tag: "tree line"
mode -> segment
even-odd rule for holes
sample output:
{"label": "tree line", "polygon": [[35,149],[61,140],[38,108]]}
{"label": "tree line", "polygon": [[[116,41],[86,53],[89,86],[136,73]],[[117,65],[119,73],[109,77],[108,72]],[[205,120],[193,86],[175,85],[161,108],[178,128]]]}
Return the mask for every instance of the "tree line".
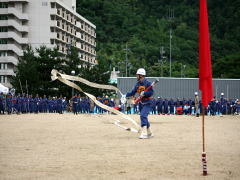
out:
{"label": "tree line", "polygon": [[[73,69],[77,75],[96,83],[107,84],[110,76],[109,72],[114,67],[121,71],[120,76],[134,76],[137,69],[141,67],[146,68],[148,76],[160,76],[169,77],[170,73],[170,38],[171,42],[172,77],[190,77],[194,78],[198,77],[198,36],[199,14],[199,2],[194,0],[163,0],[159,1],[151,0],[77,0],[77,12],[89,20],[96,25],[97,43],[97,58],[99,65],[91,67],[88,63],[85,67],[80,60],[76,49],[73,46],[65,59],[56,49],[49,49],[43,46],[35,50],[28,46],[16,69],[16,76],[12,80],[12,84],[21,93],[20,83],[22,85],[22,89],[32,94],[38,93],[42,94],[67,93],[67,97],[71,95],[71,89],[57,81],[52,82],[50,78],[50,73],[53,68],[63,71],[61,73],[70,74]],[[239,19],[240,15],[240,1],[236,0],[227,1],[217,0],[208,0],[208,8],[213,74],[213,78],[240,78],[240,23]],[[81,85],[83,89],[90,93],[102,95],[104,91],[94,89]]]}
{"label": "tree line", "polygon": [[[96,25],[97,43],[97,53],[99,61],[104,61],[106,65],[109,69],[114,66],[119,68],[123,77],[126,73],[126,63],[128,70],[128,75],[133,76],[136,71],[139,67],[145,67],[148,71],[148,76],[158,76],[162,75],[166,77],[170,75],[169,69],[170,55],[170,29],[172,29],[171,49],[172,57],[172,77],[198,77],[198,36],[199,14],[199,1],[193,0],[123,0],[77,0],[77,12],[85,17]],[[207,0],[208,5],[209,23],[211,43],[211,49],[213,72],[213,77],[218,78],[240,78],[240,20],[240,1],[236,0],[227,1],[217,0]],[[126,43],[128,51],[127,62],[126,59]],[[160,53],[161,47],[163,47],[165,53]]]}
{"label": "tree line", "polygon": [[[52,69],[56,69],[62,73],[70,75],[72,71],[75,71],[75,75],[86,79],[92,82],[103,84],[107,84],[109,79],[109,74],[108,70],[105,65],[100,62],[98,65],[93,66],[86,62],[83,63],[78,56],[78,50],[72,46],[67,56],[63,56],[56,48],[52,49],[42,46],[40,48],[34,49],[30,46],[28,46],[24,53],[23,57],[20,58],[17,66],[16,67],[16,76],[11,79],[11,83],[18,93],[22,93],[34,95],[38,94],[42,96],[44,95],[53,96],[58,96],[62,95],[67,97],[71,97],[72,93],[72,88],[64,84],[59,81],[51,81],[51,73]],[[108,92],[100,89],[90,88],[84,84],[74,82],[78,85],[85,91],[92,94],[97,95],[101,95]],[[76,90],[75,90],[76,94],[82,94]]]}

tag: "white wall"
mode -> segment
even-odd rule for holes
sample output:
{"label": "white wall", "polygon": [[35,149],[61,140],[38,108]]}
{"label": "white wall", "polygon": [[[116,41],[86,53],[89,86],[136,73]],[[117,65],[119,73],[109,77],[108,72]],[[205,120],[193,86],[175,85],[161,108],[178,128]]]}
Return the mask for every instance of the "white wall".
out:
{"label": "white wall", "polygon": [[29,4],[26,9],[27,12],[29,16],[29,24],[28,22],[29,30],[28,35],[29,41],[33,48],[38,47],[41,45],[45,44],[46,46],[50,45],[50,21],[51,23],[50,15],[51,5],[49,0],[31,0]]}
{"label": "white wall", "polygon": [[72,9],[73,5],[75,7],[74,11],[76,11],[76,0],[59,0],[61,1],[65,4],[70,8]]}

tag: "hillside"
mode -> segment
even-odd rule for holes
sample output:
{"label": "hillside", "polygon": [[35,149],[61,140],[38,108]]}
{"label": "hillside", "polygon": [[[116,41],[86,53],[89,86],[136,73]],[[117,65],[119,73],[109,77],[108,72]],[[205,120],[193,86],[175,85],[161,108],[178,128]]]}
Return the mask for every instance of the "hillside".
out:
{"label": "hillside", "polygon": [[[164,47],[163,72],[163,76],[169,76],[170,32],[170,27],[172,30],[171,48],[172,58],[172,76],[177,77],[185,76],[186,77],[198,77],[198,30],[199,2],[194,0],[150,0],[91,0],[77,0],[77,9],[78,13],[85,17],[96,25],[97,41],[97,53],[99,62],[105,64],[109,69],[113,67],[119,67],[124,77],[125,75],[126,43],[129,50],[128,55],[129,64],[128,67],[128,74],[133,75],[138,67],[145,67],[148,71],[148,76],[160,76],[161,70],[161,63],[157,60],[162,59],[160,55],[160,47]],[[213,76],[225,78],[240,78],[240,27],[239,23],[240,11],[240,1],[236,0],[229,0],[225,1],[219,0],[208,0],[209,25],[210,29],[212,62],[213,64]]]}

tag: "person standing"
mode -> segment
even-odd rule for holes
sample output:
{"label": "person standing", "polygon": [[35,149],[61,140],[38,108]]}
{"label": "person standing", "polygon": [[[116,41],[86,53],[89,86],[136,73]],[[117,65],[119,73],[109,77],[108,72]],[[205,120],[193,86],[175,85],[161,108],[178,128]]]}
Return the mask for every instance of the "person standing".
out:
{"label": "person standing", "polygon": [[199,101],[198,92],[195,92],[195,97],[194,101],[195,107],[195,111],[196,117],[199,117]]}
{"label": "person standing", "polygon": [[162,114],[162,111],[163,101],[161,97],[158,97],[157,103],[156,101],[158,115]]}
{"label": "person standing", "polygon": [[11,93],[8,93],[7,95],[6,102],[7,106],[7,110],[8,114],[11,114],[12,112],[12,97]]}
{"label": "person standing", "polygon": [[77,95],[76,95],[72,97],[72,110],[75,116],[75,113],[77,116],[77,108],[78,100]]}
{"label": "person standing", "polygon": [[2,114],[3,113],[4,115],[4,97],[2,92],[0,95],[0,114]]}
{"label": "person standing", "polygon": [[141,68],[139,69],[138,69],[136,74],[137,76],[137,82],[131,92],[129,92],[125,95],[122,96],[128,97],[133,96],[137,93],[142,97],[141,101],[139,103],[141,104],[142,108],[140,113],[141,125],[141,133],[139,137],[141,139],[146,139],[152,137],[154,137],[150,128],[150,124],[148,120],[148,115],[149,113],[152,109],[152,101],[151,96],[152,96],[154,92],[152,88],[149,89],[151,90],[145,91],[146,87],[147,88],[152,85],[151,84],[148,80],[145,79],[146,73],[145,69]]}

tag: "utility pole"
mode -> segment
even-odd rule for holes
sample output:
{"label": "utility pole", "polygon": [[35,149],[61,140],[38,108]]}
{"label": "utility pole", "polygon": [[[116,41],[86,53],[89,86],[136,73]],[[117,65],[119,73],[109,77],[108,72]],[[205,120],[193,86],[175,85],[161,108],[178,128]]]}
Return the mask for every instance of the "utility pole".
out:
{"label": "utility pole", "polygon": [[185,79],[185,71],[186,65],[183,65],[183,70],[184,74],[183,72],[183,76]]}
{"label": "utility pole", "polygon": [[169,57],[169,62],[170,60],[169,64],[170,68],[169,66],[170,71],[169,69],[170,73],[170,78],[172,75],[172,58],[171,60],[172,56],[172,51],[171,53],[172,49],[172,44],[171,46],[172,40],[172,21],[174,18],[174,11],[173,9],[169,9],[168,17],[170,24],[170,28],[169,39],[170,43],[169,41],[170,45],[169,43],[169,50],[170,48],[169,52],[170,50]]}
{"label": "utility pole", "polygon": [[183,76],[183,66],[181,62],[181,79]]}
{"label": "utility pole", "polygon": [[158,60],[161,65],[161,77],[163,77],[163,63],[165,63],[164,59],[165,57],[164,56],[165,50],[164,52],[164,48],[162,45],[160,48],[160,56],[159,60]]}
{"label": "utility pole", "polygon": [[125,64],[125,69],[126,67],[125,72],[125,77],[127,77],[128,72],[127,68],[128,64],[128,51],[130,51],[130,50],[127,46],[127,42],[126,44],[126,48],[124,50],[126,51]]}
{"label": "utility pole", "polygon": [[129,73],[128,71],[129,75],[128,73],[129,77],[131,75],[131,71],[132,67],[131,63],[128,63],[128,67],[129,65],[128,69]]}
{"label": "utility pole", "polygon": [[170,40],[170,53],[169,57],[170,63],[170,78],[172,76],[171,73],[172,72],[171,65],[172,67],[171,62],[171,55],[172,57],[171,50],[171,45],[172,33],[172,29],[170,29],[170,38],[169,36]]}
{"label": "utility pole", "polygon": [[183,65],[181,62],[181,78],[185,78],[185,71],[186,65]]}

